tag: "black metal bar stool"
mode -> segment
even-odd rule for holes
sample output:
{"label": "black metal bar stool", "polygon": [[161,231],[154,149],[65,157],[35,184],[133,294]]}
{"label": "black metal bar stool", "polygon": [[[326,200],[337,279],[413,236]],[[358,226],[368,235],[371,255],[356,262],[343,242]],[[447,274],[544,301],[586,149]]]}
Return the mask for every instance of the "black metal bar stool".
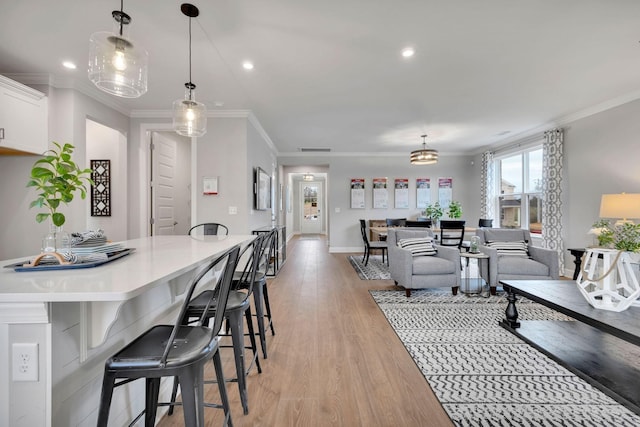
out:
{"label": "black metal bar stool", "polygon": [[102,389],[97,427],[107,426],[111,402],[114,388],[142,378],[146,378],[145,426],[154,426],[158,404],[158,399],[161,377],[178,377],[183,387],[182,391],[185,426],[194,427],[204,425],[204,405],[203,398],[204,366],[207,361],[213,360],[221,398],[221,405],[210,405],[223,408],[227,425],[232,425],[229,401],[227,396],[219,351],[218,337],[223,321],[223,316],[216,317],[211,328],[205,325],[207,321],[203,315],[195,322],[188,326],[183,324],[182,320],[192,299],[195,289],[206,274],[219,267],[223,269],[217,280],[212,282],[208,307],[215,302],[220,309],[226,308],[234,271],[239,258],[239,247],[236,246],[228,250],[201,269],[189,284],[180,313],[174,325],[158,325],[151,328],[106,361]]}
{"label": "black metal bar stool", "polygon": [[[238,283],[232,280],[232,289],[229,293],[228,302],[224,311],[224,317],[227,321],[227,330],[231,334],[236,370],[236,377],[226,381],[237,383],[244,414],[248,414],[248,395],[246,379],[247,374],[255,362],[259,374],[261,369],[257,355],[258,355],[250,305],[251,288],[244,290],[237,288]],[[211,291],[206,290],[191,301],[182,319],[182,324],[190,324],[192,318],[202,318],[206,321],[211,318],[219,318],[215,315],[221,311],[215,302],[207,304]],[[242,255],[249,255],[239,276],[243,282],[251,282],[255,280],[255,276],[258,266],[264,236],[258,236],[242,250]],[[243,313],[246,320],[248,333],[251,344],[250,348],[254,354],[248,368],[245,362],[244,326]],[[177,377],[174,385],[171,399],[172,403],[176,401],[178,383],[181,381]],[[169,408],[169,414],[173,414],[173,408]]]}

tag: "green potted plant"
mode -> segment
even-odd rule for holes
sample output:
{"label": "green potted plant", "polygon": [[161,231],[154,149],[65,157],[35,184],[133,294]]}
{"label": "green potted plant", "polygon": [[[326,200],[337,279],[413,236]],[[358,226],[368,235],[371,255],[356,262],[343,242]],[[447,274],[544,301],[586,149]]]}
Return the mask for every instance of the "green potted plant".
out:
{"label": "green potted plant", "polygon": [[67,205],[73,200],[75,193],[79,191],[82,199],[86,198],[87,187],[94,184],[90,177],[91,169],[80,169],[72,159],[74,146],[67,143],[63,145],[53,141],[55,148],[46,151],[43,157],[37,160],[32,167],[27,187],[34,187],[38,193],[38,197],[30,203],[30,208],[36,207],[47,211],[36,214],[36,220],[39,224],[47,219],[51,220],[51,232],[45,239],[53,240],[53,242],[43,242],[43,251],[54,251],[60,247],[56,234],[60,234],[66,219],[64,214],[58,211],[61,203]]}
{"label": "green potted plant", "polygon": [[602,219],[593,223],[592,227],[596,232],[599,246],[606,248],[614,248],[623,251],[636,253],[640,252],[640,224],[636,224],[629,222],[625,222],[621,224],[611,225],[610,220]]}
{"label": "green potted plant", "polygon": [[462,217],[462,210],[461,203],[457,201],[451,201],[448,207],[447,213],[449,218],[454,219],[458,219]]}
{"label": "green potted plant", "polygon": [[443,215],[443,210],[439,203],[440,202],[435,202],[435,204],[429,204],[425,210],[425,215],[426,217],[431,219],[433,225],[435,228],[437,224],[440,219]]}

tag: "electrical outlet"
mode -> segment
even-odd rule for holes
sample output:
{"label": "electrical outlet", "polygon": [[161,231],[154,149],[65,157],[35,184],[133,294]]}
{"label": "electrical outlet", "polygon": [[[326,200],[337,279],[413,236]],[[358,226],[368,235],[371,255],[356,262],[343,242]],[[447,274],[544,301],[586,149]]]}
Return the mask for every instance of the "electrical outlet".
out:
{"label": "electrical outlet", "polygon": [[13,381],[38,381],[38,371],[39,367],[38,358],[38,343],[12,343],[12,361]]}

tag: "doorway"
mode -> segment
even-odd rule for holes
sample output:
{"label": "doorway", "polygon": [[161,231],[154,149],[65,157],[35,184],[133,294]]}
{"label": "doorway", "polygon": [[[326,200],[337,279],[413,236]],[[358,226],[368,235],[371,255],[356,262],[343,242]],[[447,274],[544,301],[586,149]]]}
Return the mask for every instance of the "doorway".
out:
{"label": "doorway", "polygon": [[190,172],[191,145],[189,139],[177,135],[173,132],[151,131],[150,136],[149,152],[150,160],[150,182],[149,189],[151,210],[150,215],[150,235],[186,235],[190,227],[191,221],[191,195]]}
{"label": "doorway", "polygon": [[319,181],[300,181],[301,206],[300,229],[301,234],[321,234],[323,230],[323,220],[324,216],[322,203],[323,199],[323,183]]}

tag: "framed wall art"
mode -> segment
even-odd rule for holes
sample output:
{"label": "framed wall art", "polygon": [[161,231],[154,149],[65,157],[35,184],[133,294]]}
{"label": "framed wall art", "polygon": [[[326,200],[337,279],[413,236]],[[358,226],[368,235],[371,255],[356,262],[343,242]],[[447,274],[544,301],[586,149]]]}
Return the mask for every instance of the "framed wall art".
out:
{"label": "framed wall art", "polygon": [[90,160],[91,178],[95,184],[91,188],[91,216],[104,217],[111,217],[111,199],[110,160]]}
{"label": "framed wall art", "polygon": [[255,170],[254,186],[255,202],[255,210],[267,210],[271,208],[271,177],[262,168],[258,167]]}

